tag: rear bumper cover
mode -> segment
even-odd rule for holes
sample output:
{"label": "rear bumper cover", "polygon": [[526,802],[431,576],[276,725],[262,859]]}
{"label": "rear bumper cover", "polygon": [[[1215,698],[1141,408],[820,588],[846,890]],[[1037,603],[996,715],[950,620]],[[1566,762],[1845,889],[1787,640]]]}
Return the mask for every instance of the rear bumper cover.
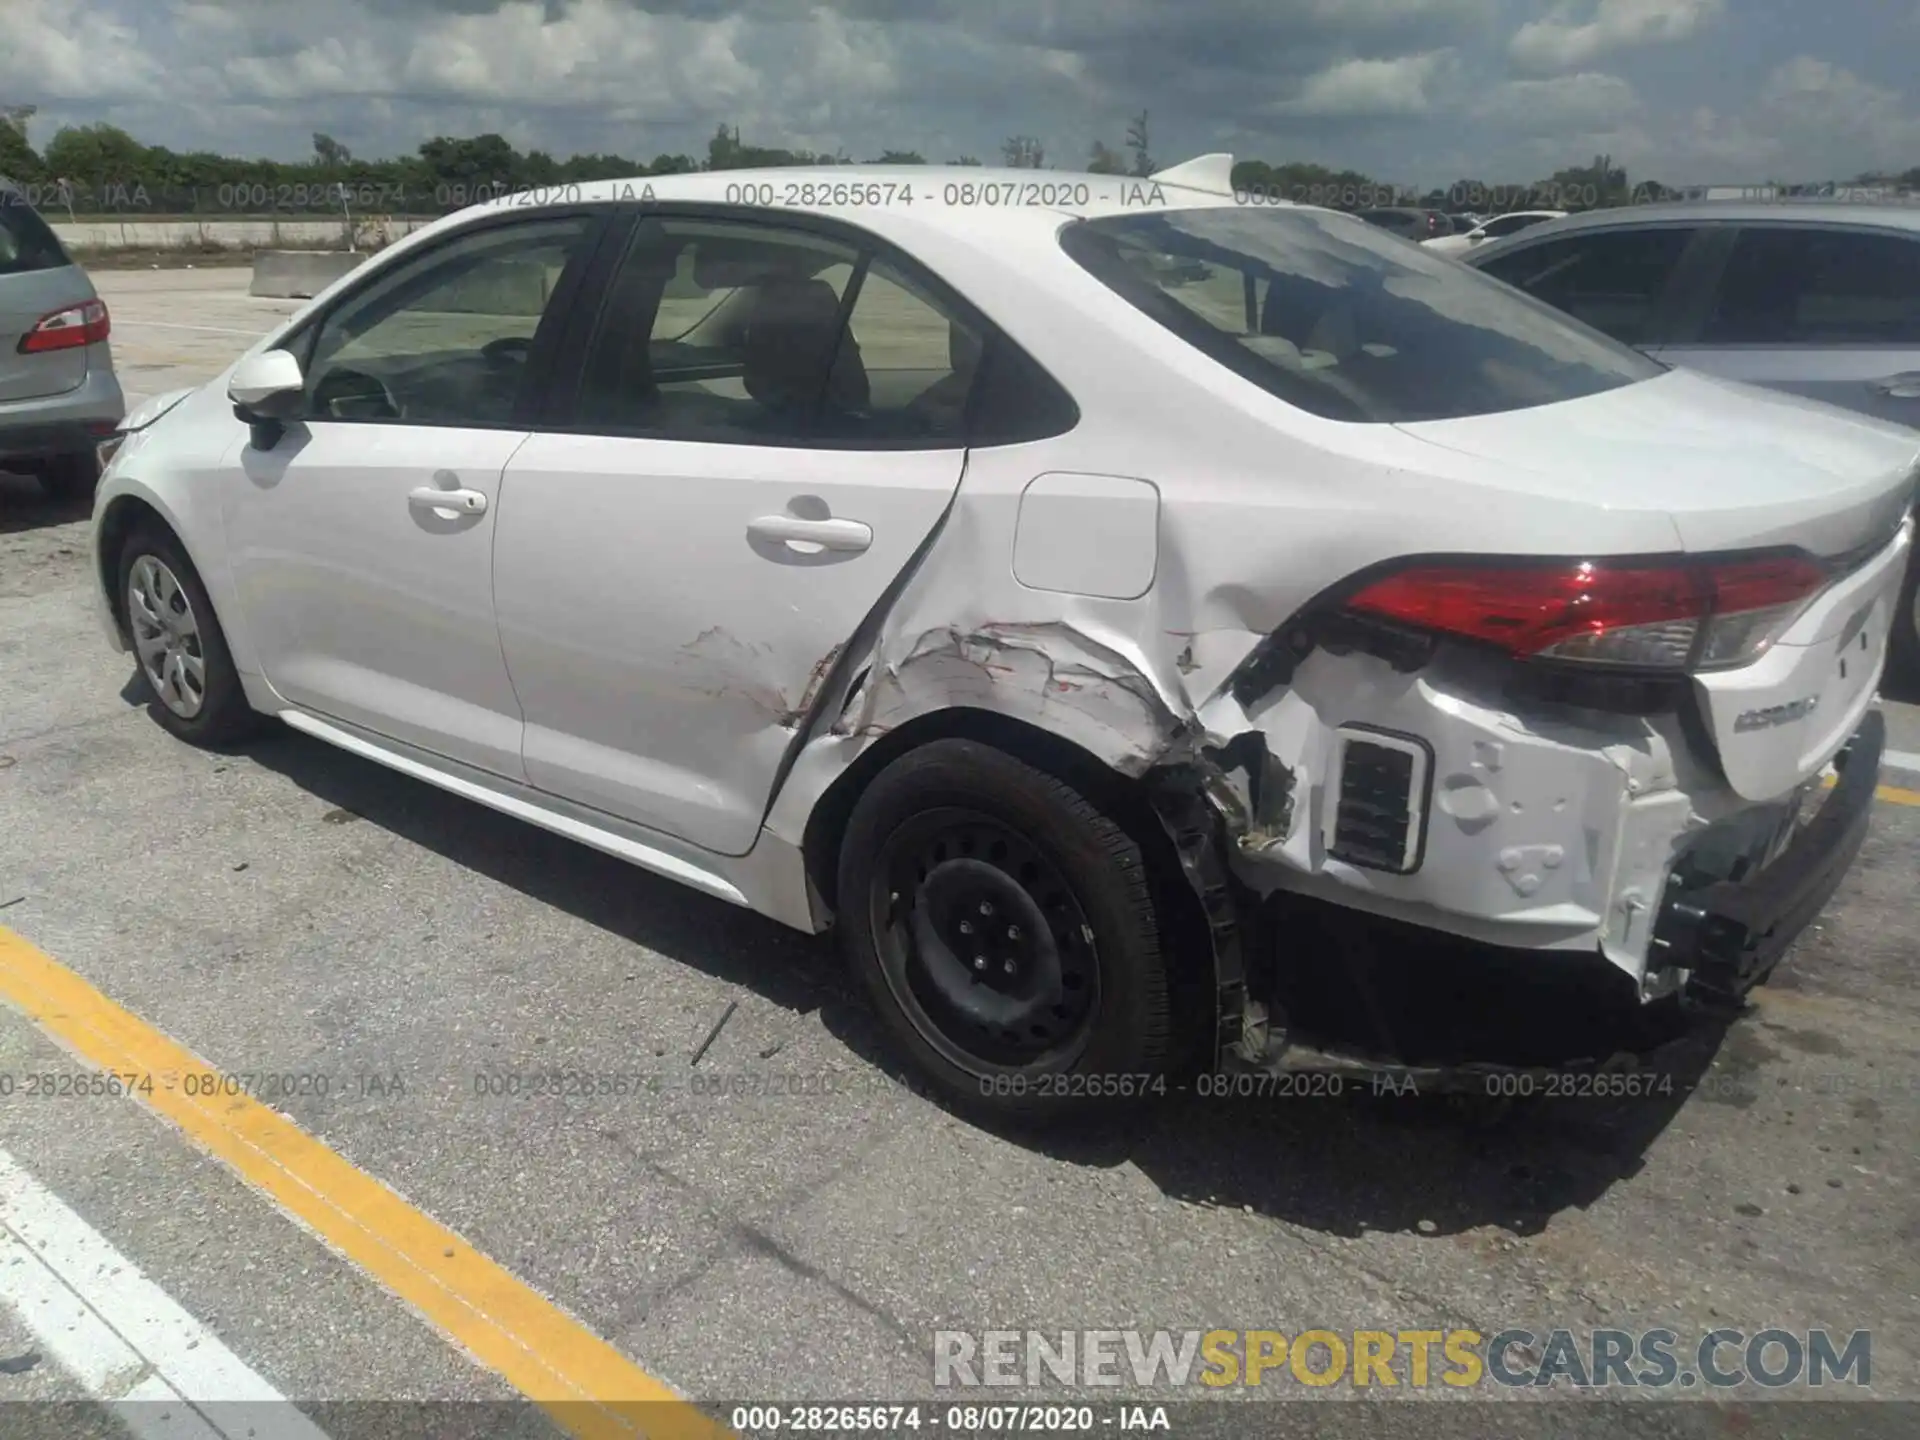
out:
{"label": "rear bumper cover", "polygon": [[[1651,967],[1685,972],[1687,997],[1709,1011],[1731,1005],[1767,978],[1791,944],[1821,912],[1849,871],[1867,834],[1886,736],[1882,712],[1869,712],[1835,760],[1840,775],[1815,814],[1771,862],[1742,878],[1669,893],[1659,909]],[[1405,1088],[1485,1094],[1556,1094],[1546,1081],[1567,1087],[1569,1075],[1658,1067],[1659,1051],[1675,1042],[1665,1030],[1651,1046],[1622,1027],[1616,1037],[1604,1020],[1584,1033],[1586,1041],[1614,1037],[1547,1064],[1476,1051],[1467,1035],[1443,1043],[1451,1059],[1405,1053],[1386,1011],[1409,1009],[1378,985],[1396,986],[1370,958],[1400,949],[1390,932],[1378,949],[1366,943],[1341,947],[1341,958],[1360,990],[1373,1039],[1367,1043],[1293,1027],[1266,985],[1254,984],[1253,1022],[1215,1057],[1220,1071],[1245,1074],[1329,1073],[1371,1078],[1376,1093],[1403,1093]],[[1530,1000],[1514,991],[1512,977],[1537,969],[1543,978],[1571,978],[1539,952],[1460,949],[1454,953],[1487,977],[1486,995],[1510,1006],[1564,1003],[1544,992]],[[1542,1087],[1495,1085],[1500,1075],[1535,1077]],[[1538,1016],[1544,1026],[1567,1019],[1559,1014]]]}
{"label": "rear bumper cover", "polygon": [[0,403],[0,458],[37,458],[63,454],[92,454],[100,441],[110,435],[126,413],[124,394],[114,373],[104,358],[91,365],[84,381],[74,389],[58,394]]}
{"label": "rear bumper cover", "polygon": [[1886,739],[1884,714],[1873,709],[1836,757],[1839,779],[1819,809],[1780,856],[1750,876],[1666,897],[1653,941],[1660,967],[1690,970],[1689,990],[1703,998],[1735,1000],[1765,978],[1791,943],[1826,905],[1857,856],[1867,832]]}

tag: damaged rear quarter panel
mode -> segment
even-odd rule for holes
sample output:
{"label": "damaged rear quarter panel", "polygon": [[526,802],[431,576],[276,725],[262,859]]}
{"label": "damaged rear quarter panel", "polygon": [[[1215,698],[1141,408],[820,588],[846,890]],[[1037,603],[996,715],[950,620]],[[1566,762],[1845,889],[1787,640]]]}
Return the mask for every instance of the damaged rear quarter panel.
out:
{"label": "damaged rear quarter panel", "polygon": [[[991,316],[1073,393],[1083,415],[1077,429],[1045,441],[974,449],[944,525],[894,601],[853,640],[794,743],[791,766],[767,813],[766,826],[778,840],[800,845],[813,805],[864,751],[894,730],[940,710],[970,706],[1026,722],[1074,744],[1117,772],[1132,776],[1230,744],[1241,730],[1204,725],[1200,711],[1262,640],[1326,588],[1381,560],[1434,551],[1539,554],[1578,548],[1615,553],[1671,552],[1677,537],[1663,512],[1617,510],[1511,489],[1473,460],[1382,426],[1329,422],[1296,410],[1183,346],[1069,265],[1016,312]],[[1155,578],[1146,595],[1122,601],[1027,588],[1013,574],[1020,497],[1036,475],[1059,471],[1148,480],[1161,495]],[[1088,345],[1089,327],[1113,331],[1113,345]]]}

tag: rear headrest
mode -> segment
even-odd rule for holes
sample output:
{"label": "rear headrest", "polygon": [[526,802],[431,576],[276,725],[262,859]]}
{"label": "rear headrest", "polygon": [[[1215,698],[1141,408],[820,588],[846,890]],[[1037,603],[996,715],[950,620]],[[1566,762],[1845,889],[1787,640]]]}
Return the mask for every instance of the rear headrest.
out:
{"label": "rear headrest", "polygon": [[693,280],[701,289],[709,291],[767,284],[782,280],[801,280],[827,263],[830,258],[794,245],[769,245],[765,240],[750,236],[737,236],[699,235],[694,248]]}
{"label": "rear headrest", "polygon": [[[822,367],[838,335],[840,302],[832,286],[824,281],[783,278],[760,285],[745,323],[743,342],[743,385],[753,399],[774,409],[813,403]],[[828,401],[842,410],[864,409],[868,399],[868,380],[855,347],[849,342],[833,358],[833,371],[828,388]]]}

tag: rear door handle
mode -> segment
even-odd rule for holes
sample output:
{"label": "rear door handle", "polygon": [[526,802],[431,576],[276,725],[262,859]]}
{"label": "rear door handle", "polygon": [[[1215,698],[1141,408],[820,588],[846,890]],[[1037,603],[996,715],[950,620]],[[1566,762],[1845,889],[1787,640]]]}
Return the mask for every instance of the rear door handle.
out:
{"label": "rear door handle", "polygon": [[1910,399],[1920,399],[1920,371],[1908,371],[1871,382],[1870,387],[1877,393],[1891,398]]}
{"label": "rear door handle", "polygon": [[464,515],[479,515],[486,511],[488,504],[487,496],[482,492],[466,488],[443,489],[431,486],[421,486],[409,492],[408,501],[414,508],[453,512]]}
{"label": "rear door handle", "polygon": [[787,514],[761,516],[748,522],[747,531],[750,536],[767,540],[816,544],[828,550],[855,552],[865,551],[871,545],[873,534],[871,527],[864,523],[845,519],[807,519]]}

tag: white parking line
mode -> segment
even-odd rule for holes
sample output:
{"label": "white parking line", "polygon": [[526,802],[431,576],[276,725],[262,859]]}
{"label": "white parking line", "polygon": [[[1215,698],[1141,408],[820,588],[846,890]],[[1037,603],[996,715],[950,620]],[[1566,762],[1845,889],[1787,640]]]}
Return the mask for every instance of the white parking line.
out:
{"label": "white parking line", "polygon": [[327,1440],[322,1432],[67,1206],[0,1151],[0,1292],[52,1358],[141,1439],[179,1436],[194,1440]]}
{"label": "white parking line", "polygon": [[126,318],[115,314],[112,323],[116,329],[135,326],[246,336],[257,338],[267,332],[261,329],[245,329]]}
{"label": "white parking line", "polygon": [[1899,751],[1887,750],[1882,754],[1882,767],[1894,769],[1920,775],[1920,754]]}

